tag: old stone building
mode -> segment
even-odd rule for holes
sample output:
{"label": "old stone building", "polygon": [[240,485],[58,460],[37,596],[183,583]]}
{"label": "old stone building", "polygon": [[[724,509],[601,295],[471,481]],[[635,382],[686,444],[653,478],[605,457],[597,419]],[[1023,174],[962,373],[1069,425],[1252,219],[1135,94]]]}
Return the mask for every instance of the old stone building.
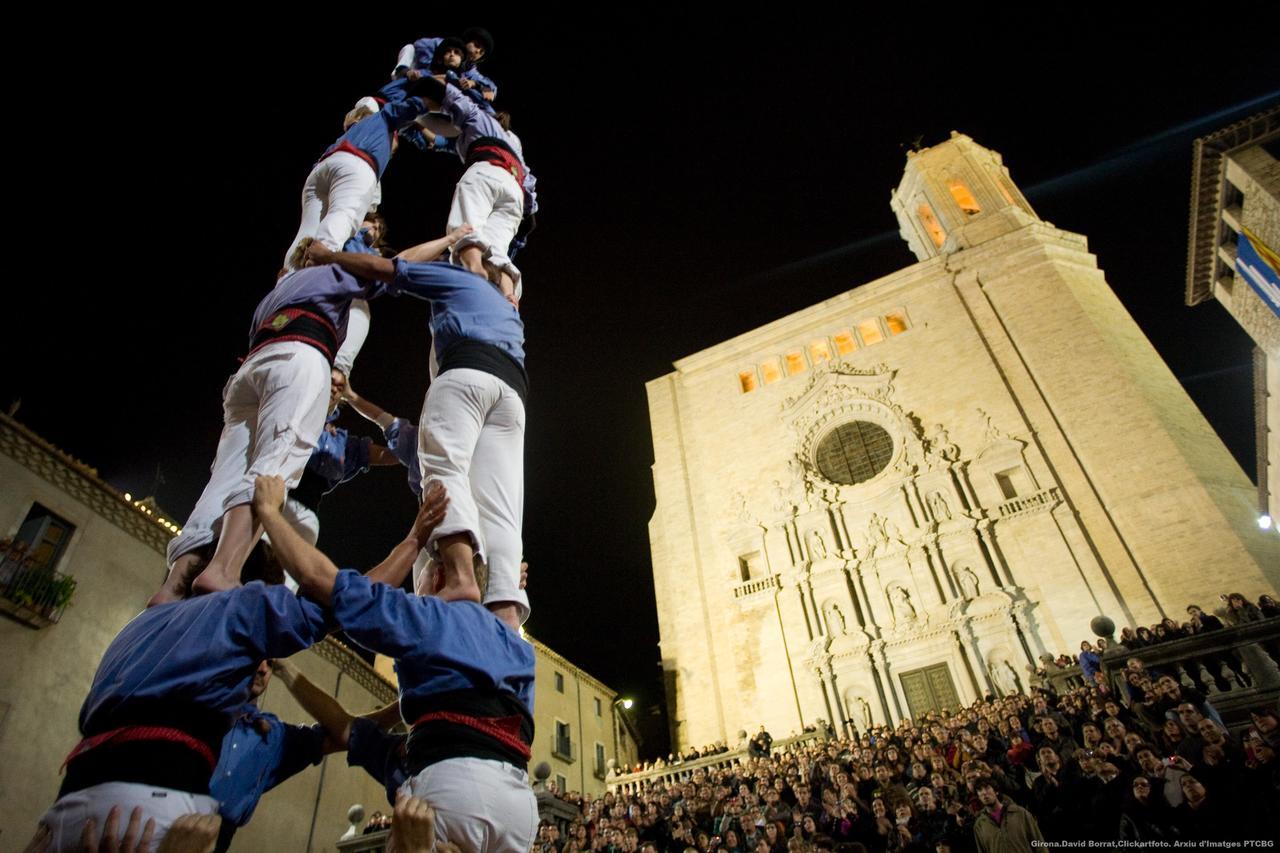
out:
{"label": "old stone building", "polygon": [[1253,487],[1106,283],[1082,236],[1060,230],[1036,215],[995,153],[956,133],[943,144],[911,154],[891,205],[918,263],[688,357],[647,386],[654,441],[656,508],[649,530],[673,740],[680,746],[727,740],[764,722],[776,735],[822,720],[863,726],[1026,686],[1026,667],[1042,653],[1075,649],[1100,612],[1122,625],[1148,623],[1231,588],[1255,597],[1280,583],[1280,538],[1258,530]]}
{"label": "old stone building", "polygon": [[1212,299],[1220,303],[1254,340],[1254,394],[1257,460],[1258,510],[1261,526],[1271,529],[1280,517],[1280,107],[1274,107],[1195,141],[1192,176],[1190,233],[1185,301],[1193,306]]}

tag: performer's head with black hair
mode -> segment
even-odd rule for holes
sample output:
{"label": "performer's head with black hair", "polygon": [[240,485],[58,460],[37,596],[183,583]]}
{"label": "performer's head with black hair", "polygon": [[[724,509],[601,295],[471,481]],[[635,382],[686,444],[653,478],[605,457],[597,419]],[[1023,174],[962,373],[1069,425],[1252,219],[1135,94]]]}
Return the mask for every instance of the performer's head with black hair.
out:
{"label": "performer's head with black hair", "polygon": [[450,70],[461,70],[466,60],[466,49],[462,41],[455,37],[444,37],[436,48],[433,56],[431,68],[433,73],[443,73]]}
{"label": "performer's head with black hair", "polygon": [[473,65],[476,65],[492,55],[494,48],[494,41],[492,36],[486,29],[475,27],[463,30],[462,39],[466,53],[466,60]]}

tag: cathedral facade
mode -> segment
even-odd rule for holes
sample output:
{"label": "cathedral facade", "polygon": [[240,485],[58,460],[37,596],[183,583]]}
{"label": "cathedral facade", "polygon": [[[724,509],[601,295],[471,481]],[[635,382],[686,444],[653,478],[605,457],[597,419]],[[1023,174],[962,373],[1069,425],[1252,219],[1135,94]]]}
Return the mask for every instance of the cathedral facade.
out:
{"label": "cathedral facade", "polygon": [[1125,625],[1149,624],[1194,602],[1211,609],[1225,590],[1255,597],[1280,585],[1280,538],[1257,528],[1254,488],[1111,290],[1083,238],[1038,219],[997,155],[958,133],[945,143],[911,154],[891,204],[918,263],[676,362],[674,372],[647,384],[655,455],[656,506],[650,536],[673,744],[701,746],[765,724],[777,735],[822,720],[862,727],[1022,688],[1037,657],[1077,649],[1099,613]]}

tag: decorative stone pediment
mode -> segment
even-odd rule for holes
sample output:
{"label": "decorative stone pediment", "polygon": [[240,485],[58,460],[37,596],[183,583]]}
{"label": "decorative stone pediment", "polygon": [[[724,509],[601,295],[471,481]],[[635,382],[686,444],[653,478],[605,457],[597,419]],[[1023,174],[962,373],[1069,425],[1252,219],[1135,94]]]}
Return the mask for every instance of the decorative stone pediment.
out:
{"label": "decorative stone pediment", "polygon": [[815,370],[803,391],[783,403],[782,416],[798,436],[798,448],[793,464],[793,478],[803,481],[806,496],[821,496],[829,502],[835,501],[841,485],[831,481],[822,474],[816,463],[817,446],[834,428],[851,421],[867,421],[884,429],[893,439],[894,447],[891,462],[869,483],[895,475],[910,476],[926,465],[926,446],[918,419],[893,401],[895,371],[882,364],[866,371],[840,362],[830,362],[824,368]]}

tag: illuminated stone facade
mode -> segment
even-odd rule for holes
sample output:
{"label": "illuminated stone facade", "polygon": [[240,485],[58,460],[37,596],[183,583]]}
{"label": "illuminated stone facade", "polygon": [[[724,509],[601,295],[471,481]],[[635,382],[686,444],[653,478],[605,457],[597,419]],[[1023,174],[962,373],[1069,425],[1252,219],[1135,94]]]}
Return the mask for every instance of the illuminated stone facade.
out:
{"label": "illuminated stone facade", "polygon": [[656,509],[649,530],[673,739],[680,747],[727,740],[764,722],[776,736],[822,719],[859,726],[1026,686],[1026,667],[1042,653],[1076,649],[1094,615],[1109,614],[1120,626],[1147,623],[1230,589],[1253,596],[1274,590],[1280,578],[1280,542],[1257,529],[1251,484],[1112,292],[1082,238],[1038,219],[995,153],[956,133],[948,142],[911,154],[891,204],[918,263],[676,362],[674,372],[647,384],[655,454]]}
{"label": "illuminated stone facade", "polygon": [[1259,515],[1267,517],[1272,530],[1280,519],[1280,292],[1253,269],[1253,287],[1242,270],[1249,260],[1239,252],[1246,241],[1273,256],[1280,251],[1280,119],[1280,107],[1275,107],[1195,141],[1186,301],[1191,306],[1215,298],[1255,341],[1254,384]]}

